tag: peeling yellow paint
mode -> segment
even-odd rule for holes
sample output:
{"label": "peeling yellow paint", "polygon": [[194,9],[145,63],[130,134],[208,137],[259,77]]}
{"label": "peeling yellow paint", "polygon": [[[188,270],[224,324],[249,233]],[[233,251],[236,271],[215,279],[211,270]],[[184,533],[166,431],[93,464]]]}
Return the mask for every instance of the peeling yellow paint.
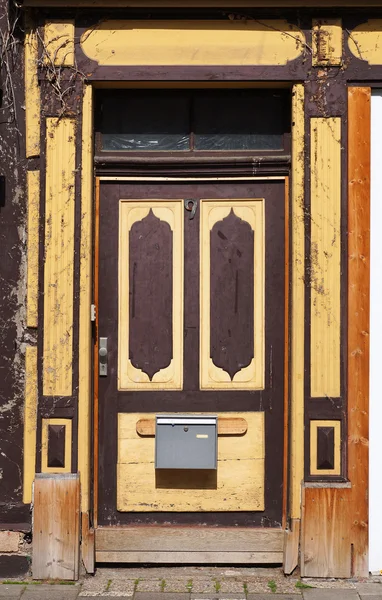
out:
{"label": "peeling yellow paint", "polygon": [[96,27],[86,30],[81,37],[80,43],[82,49],[87,56],[102,65],[266,65],[271,66],[284,65],[300,56],[304,50],[305,37],[301,30],[284,20],[232,20],[223,21],[183,20],[161,21],[151,20],[147,21],[105,20]]}
{"label": "peeling yellow paint", "polygon": [[342,23],[341,19],[314,19],[312,25],[312,47],[313,51],[312,62],[313,66],[339,66],[342,62],[342,46],[343,40],[342,27]]}
{"label": "peeling yellow paint", "polygon": [[[151,414],[135,414],[119,413],[118,420],[117,507],[119,511],[145,512],[224,511],[255,511],[264,510],[265,429],[264,424],[264,411],[250,413],[229,413],[230,417],[245,418],[248,428],[244,435],[219,436],[217,472],[209,471],[196,473],[196,479],[193,486],[192,474],[176,472],[174,476],[171,472],[159,473],[155,471],[155,437],[140,437],[136,430],[136,423],[142,418],[155,417]],[[222,412],[219,417],[228,416]]]}
{"label": "peeling yellow paint", "polygon": [[25,91],[25,111],[26,133],[25,143],[26,145],[26,157],[31,158],[40,154],[40,89],[38,81],[38,42],[36,30],[29,16],[26,20],[25,45],[25,69],[24,73]]}
{"label": "peeling yellow paint", "polygon": [[48,118],[46,122],[46,196],[45,241],[44,292],[43,371],[43,394],[53,396],[70,396],[72,392],[73,300],[74,223],[75,189],[75,120]]}

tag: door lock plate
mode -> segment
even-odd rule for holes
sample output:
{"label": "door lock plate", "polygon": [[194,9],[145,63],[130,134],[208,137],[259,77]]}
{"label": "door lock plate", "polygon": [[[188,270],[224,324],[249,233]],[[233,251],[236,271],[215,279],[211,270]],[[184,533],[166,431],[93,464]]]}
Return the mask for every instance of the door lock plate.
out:
{"label": "door lock plate", "polygon": [[99,340],[99,376],[107,376],[107,370],[108,366],[107,364],[108,360],[107,337],[100,337]]}

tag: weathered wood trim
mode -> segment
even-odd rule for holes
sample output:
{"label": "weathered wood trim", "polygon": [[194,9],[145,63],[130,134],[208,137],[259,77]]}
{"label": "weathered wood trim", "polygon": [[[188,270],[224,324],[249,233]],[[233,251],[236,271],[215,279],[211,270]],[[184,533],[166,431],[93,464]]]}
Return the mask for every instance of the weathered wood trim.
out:
{"label": "weathered wood trim", "polygon": [[93,93],[92,86],[86,85],[84,89],[84,94],[82,108],[82,153],[81,176],[81,235],[80,258],[80,287],[79,310],[79,370],[78,425],[78,470],[80,474],[81,486],[81,512],[87,512],[90,507],[90,457],[92,385],[92,340],[90,314],[90,309],[92,298],[92,254],[93,188],[94,184],[93,175]]}
{"label": "weathered wood trim", "polygon": [[34,491],[33,553],[32,566],[33,579],[51,579],[74,580],[78,579],[79,566],[80,494],[79,476],[77,474],[45,475],[36,475]]}
{"label": "weathered wood trim", "polygon": [[104,563],[108,562],[127,563],[152,563],[183,564],[282,564],[283,560],[283,552],[259,552],[261,551],[247,552],[186,552],[173,551],[165,552],[140,552],[136,551],[126,552],[111,552],[96,551],[96,561]]}
{"label": "weathered wood trim", "polygon": [[95,573],[95,534],[94,529],[90,527],[89,522],[89,512],[82,512],[81,517],[81,556],[87,573]]}
{"label": "weathered wood trim", "polygon": [[38,324],[38,283],[39,279],[38,275],[39,269],[39,214],[40,192],[40,171],[28,171],[27,176],[27,188],[28,194],[27,199],[28,203],[27,208],[27,300],[27,326],[36,328]]}
{"label": "weathered wood trim", "polygon": [[291,264],[291,375],[290,474],[290,516],[294,519],[299,519],[301,515],[301,483],[304,478],[304,326],[305,284],[305,238],[304,215],[304,136],[305,132],[304,121],[304,84],[298,84],[293,87],[292,102],[292,160],[291,209],[291,233],[292,237]]}
{"label": "weathered wood trim", "polygon": [[[206,2],[203,0],[137,0],[112,0],[108,2],[105,0],[24,0],[24,6],[50,6],[55,8],[62,7],[89,7],[93,8],[100,7],[111,8],[109,7],[130,8],[173,8],[177,9],[183,7],[203,8],[216,7],[221,8],[225,7],[232,8],[232,0],[209,0]],[[234,7],[243,7],[290,8],[294,8],[320,7],[333,8],[333,4],[332,0],[316,0],[312,3],[308,4],[300,0],[268,0],[265,6],[264,0],[239,0]],[[358,0],[336,0],[336,7],[360,7]],[[366,0],[362,6],[367,7],[377,7],[381,6],[381,0]]]}
{"label": "weathered wood trim", "polygon": [[25,398],[24,417],[23,462],[23,502],[29,504],[32,500],[32,487],[35,474],[36,452],[37,403],[38,403],[37,382],[37,347],[27,346],[25,357]]}
{"label": "weathered wood trim", "polygon": [[310,357],[311,397],[337,397],[341,396],[340,373],[340,357],[341,335],[340,329],[341,271],[341,233],[340,229],[341,219],[341,119],[336,117],[311,118],[311,220],[310,241],[311,331]]}
{"label": "weathered wood trim", "polygon": [[288,575],[292,573],[298,565],[299,557],[300,531],[300,527],[301,523],[300,519],[291,519],[290,527],[285,533],[283,566],[284,574]]}
{"label": "weathered wood trim", "polygon": [[282,553],[284,545],[284,531],[280,529],[267,529],[238,527],[232,528],[218,527],[220,528],[210,527],[197,528],[193,527],[143,526],[139,527],[99,527],[96,531],[96,553],[104,552],[131,553],[167,553],[193,553],[202,552],[226,554],[227,563],[227,553],[252,553],[256,552],[267,553]]}
{"label": "weathered wood trim", "polygon": [[369,402],[369,321],[370,265],[370,157],[371,113],[370,108],[371,88],[351,87],[348,93],[348,207],[348,363],[347,367],[348,389],[348,476],[352,484],[352,499],[353,511],[351,525],[351,534],[354,548],[352,576],[368,576],[368,470]]}
{"label": "weathered wood trim", "polygon": [[46,195],[45,240],[44,293],[43,368],[43,394],[53,396],[71,396],[73,368],[72,362],[73,334],[74,235],[75,181],[75,119],[63,119],[48,118],[46,124],[47,143],[46,154]]}
{"label": "weathered wood trim", "polygon": [[38,40],[35,26],[28,14],[26,20],[25,43],[25,68],[24,76],[25,92],[25,118],[26,134],[25,138],[26,152],[26,157],[29,158],[39,156],[40,152],[40,89],[38,81]]}

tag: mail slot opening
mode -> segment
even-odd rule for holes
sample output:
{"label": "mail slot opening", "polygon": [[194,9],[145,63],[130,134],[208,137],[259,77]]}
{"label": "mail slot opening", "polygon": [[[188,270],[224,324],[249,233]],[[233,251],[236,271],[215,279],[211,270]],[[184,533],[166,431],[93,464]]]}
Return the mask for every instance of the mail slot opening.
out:
{"label": "mail slot opening", "polygon": [[159,415],[156,418],[155,449],[155,469],[217,469],[217,416]]}

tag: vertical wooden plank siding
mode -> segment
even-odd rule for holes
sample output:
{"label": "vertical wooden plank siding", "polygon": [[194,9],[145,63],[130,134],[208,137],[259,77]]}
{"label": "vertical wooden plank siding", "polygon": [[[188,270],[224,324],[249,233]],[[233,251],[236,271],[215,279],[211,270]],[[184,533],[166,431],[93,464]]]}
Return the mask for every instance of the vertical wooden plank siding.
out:
{"label": "vertical wooden plank siding", "polygon": [[73,263],[74,241],[75,170],[75,120],[48,118],[46,125],[46,196],[45,241],[44,292],[43,374],[43,394],[54,396],[70,396],[72,392],[73,299]]}
{"label": "vertical wooden plank siding", "polygon": [[291,198],[292,206],[292,241],[291,332],[291,431],[290,454],[291,465],[290,508],[290,514],[292,518],[300,519],[301,513],[301,483],[304,477],[304,318],[305,286],[304,260],[305,254],[304,229],[304,84],[298,84],[293,87],[292,104],[292,172]]}
{"label": "vertical wooden plank siding", "polygon": [[311,118],[311,257],[310,273],[311,295],[311,397],[340,397],[340,282],[341,270],[340,257],[341,247],[340,232],[341,210],[341,118]]}
{"label": "vertical wooden plank siding", "polygon": [[92,207],[93,185],[92,142],[93,129],[92,118],[93,112],[92,85],[86,85],[84,90],[82,119],[82,143],[81,198],[81,237],[80,260],[80,295],[79,318],[79,383],[78,430],[82,433],[78,437],[78,469],[80,473],[81,493],[81,512],[87,511],[90,507],[89,495],[90,489],[90,429],[91,385],[92,347],[90,313],[90,307],[92,299]]}
{"label": "vertical wooden plank siding", "polygon": [[34,545],[33,552],[32,571],[34,579],[51,579],[74,580],[78,579],[79,561],[79,534],[80,522],[79,515],[80,493],[79,479],[77,474],[64,474],[60,475],[37,475],[35,480],[34,499],[34,511],[33,534]]}
{"label": "vertical wooden plank siding", "polygon": [[354,545],[353,575],[358,576],[368,576],[368,493],[369,379],[369,300],[370,278],[370,109],[371,89],[350,87],[348,94],[348,143],[349,147],[348,162],[348,370],[348,476],[352,484],[352,495],[353,511],[351,527],[352,540]]}
{"label": "vertical wooden plank siding", "polygon": [[35,474],[36,452],[36,441],[37,409],[38,395],[37,388],[37,347],[27,346],[25,358],[25,395],[24,418],[23,466],[23,502],[29,504],[32,500],[32,486]]}
{"label": "vertical wooden plank siding", "polygon": [[27,245],[27,326],[36,328],[38,324],[38,279],[39,257],[39,212],[40,190],[40,175],[39,171],[28,171],[27,176],[28,198]]}
{"label": "vertical wooden plank siding", "polygon": [[40,88],[38,82],[38,44],[37,35],[30,18],[26,18],[25,46],[25,71],[24,75],[25,91],[25,107],[26,135],[25,139],[26,149],[26,158],[40,155]]}

